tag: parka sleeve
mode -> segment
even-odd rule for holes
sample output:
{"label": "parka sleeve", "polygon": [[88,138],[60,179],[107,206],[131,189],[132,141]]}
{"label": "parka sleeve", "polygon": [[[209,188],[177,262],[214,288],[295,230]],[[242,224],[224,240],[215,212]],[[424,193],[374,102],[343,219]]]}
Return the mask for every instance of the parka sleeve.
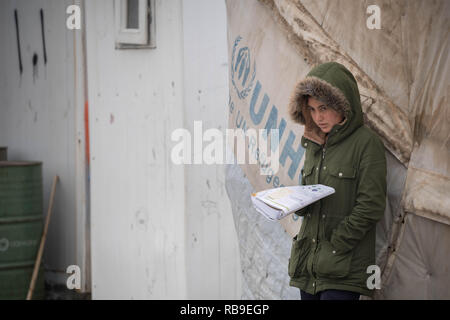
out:
{"label": "parka sleeve", "polygon": [[357,177],[357,187],[355,204],[350,215],[344,218],[333,231],[330,240],[333,247],[340,252],[346,252],[352,250],[362,239],[370,229],[374,228],[379,220],[383,217],[386,205],[386,163],[385,150],[381,141],[378,137],[374,136],[366,145],[361,157],[359,169],[359,173]]}

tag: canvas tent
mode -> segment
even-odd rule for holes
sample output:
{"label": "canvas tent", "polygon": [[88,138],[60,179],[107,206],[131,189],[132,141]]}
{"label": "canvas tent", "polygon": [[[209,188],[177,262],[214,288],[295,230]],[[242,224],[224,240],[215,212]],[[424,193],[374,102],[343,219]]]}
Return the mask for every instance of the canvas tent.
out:
{"label": "canvas tent", "polygon": [[[377,264],[381,270],[381,289],[376,291],[374,299],[450,299],[450,255],[450,154],[449,59],[450,1],[436,1],[404,0],[397,1],[377,0],[372,2],[353,0],[300,0],[227,0],[229,67],[229,128],[279,129],[280,141],[278,145],[280,168],[278,172],[262,176],[259,171],[267,155],[259,154],[256,144],[248,143],[248,152],[258,159],[258,164],[232,164],[227,166],[227,191],[232,204],[234,219],[240,245],[244,299],[299,299],[299,290],[288,286],[287,265],[292,236],[298,231],[302,220],[290,216],[277,223],[267,222],[251,208],[250,193],[268,188],[299,184],[305,151],[299,143],[304,129],[290,120],[287,111],[289,97],[296,82],[304,77],[315,64],[330,61],[342,63],[354,74],[359,87],[366,124],[379,135],[385,146],[388,165],[388,193],[385,217],[377,226]],[[378,6],[381,23],[380,29],[369,29],[367,20],[372,16],[367,10],[370,4]]]}

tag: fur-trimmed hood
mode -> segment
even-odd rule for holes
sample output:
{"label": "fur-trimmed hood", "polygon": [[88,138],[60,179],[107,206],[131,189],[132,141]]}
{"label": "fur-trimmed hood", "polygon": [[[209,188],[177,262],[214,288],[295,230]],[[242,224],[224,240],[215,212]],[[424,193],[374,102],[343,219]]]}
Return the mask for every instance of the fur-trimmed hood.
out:
{"label": "fur-trimmed hood", "polygon": [[325,135],[313,121],[307,110],[307,101],[309,96],[311,96],[339,112],[344,114],[345,119],[342,123],[337,125],[331,130],[339,130],[339,134],[333,132],[333,139],[327,143],[336,143],[346,137],[363,124],[363,118],[358,87],[355,79],[349,70],[339,63],[333,62],[328,62],[317,66],[312,69],[305,78],[297,83],[292,93],[289,105],[289,113],[293,121],[305,125],[304,137],[322,145],[325,141]]}

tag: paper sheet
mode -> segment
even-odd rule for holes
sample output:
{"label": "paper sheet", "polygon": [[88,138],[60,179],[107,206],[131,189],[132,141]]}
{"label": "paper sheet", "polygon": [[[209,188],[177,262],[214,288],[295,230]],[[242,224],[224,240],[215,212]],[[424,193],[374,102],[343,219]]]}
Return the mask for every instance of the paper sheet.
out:
{"label": "paper sheet", "polygon": [[262,191],[252,194],[252,201],[256,210],[268,219],[273,221],[282,219],[286,216],[303,208],[314,202],[334,193],[335,192],[334,188],[319,184],[314,185],[300,186],[293,186],[270,189]]}

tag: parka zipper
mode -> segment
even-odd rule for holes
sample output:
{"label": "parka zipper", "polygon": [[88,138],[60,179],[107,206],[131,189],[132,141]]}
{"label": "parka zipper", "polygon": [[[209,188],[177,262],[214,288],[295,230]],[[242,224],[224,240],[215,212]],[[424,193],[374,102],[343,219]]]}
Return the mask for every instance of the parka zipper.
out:
{"label": "parka zipper", "polygon": [[[320,221],[320,217],[318,222],[317,225],[316,242],[315,243],[316,247],[314,251],[314,256],[312,264],[312,272],[314,277],[316,277],[315,267],[318,257],[317,253],[319,246],[319,237]],[[320,168],[321,168],[324,161],[325,156],[326,152],[326,146],[327,142],[326,141],[322,148],[322,158],[319,162],[319,164],[318,169],[319,167],[317,181],[319,184],[320,172],[321,171]],[[315,289],[314,287],[314,291],[315,293]]]}
{"label": "parka zipper", "polygon": [[[315,236],[315,242],[314,257],[312,263],[312,268],[311,268],[313,276],[316,278],[317,276],[316,277],[315,267],[317,259],[318,258],[317,253],[319,246],[319,242],[318,238],[319,238],[320,218],[317,224],[317,230]],[[322,148],[322,159],[319,158],[317,178],[317,183],[319,183],[320,175],[320,169],[324,160],[326,149],[326,142]],[[315,286],[315,280],[314,282],[314,286]],[[314,287],[314,292],[315,292],[315,288]],[[320,206],[320,202],[319,200],[319,204]]]}
{"label": "parka zipper", "polygon": [[[319,238],[318,240],[319,234],[320,224],[321,222],[319,217],[319,220],[317,224],[317,228],[316,241],[315,243],[316,247],[314,251],[314,256],[311,270],[314,277],[315,278],[317,278],[315,270],[315,266],[318,259],[317,250],[318,252],[319,246]],[[335,131],[331,131],[329,136],[327,138],[322,148],[322,159],[319,160],[319,167],[317,181],[319,184],[320,172],[320,168],[321,168],[325,158],[327,142],[328,142],[330,137],[333,133],[337,132],[337,130]],[[315,280],[313,284],[314,288],[314,294],[316,291],[316,282]]]}

